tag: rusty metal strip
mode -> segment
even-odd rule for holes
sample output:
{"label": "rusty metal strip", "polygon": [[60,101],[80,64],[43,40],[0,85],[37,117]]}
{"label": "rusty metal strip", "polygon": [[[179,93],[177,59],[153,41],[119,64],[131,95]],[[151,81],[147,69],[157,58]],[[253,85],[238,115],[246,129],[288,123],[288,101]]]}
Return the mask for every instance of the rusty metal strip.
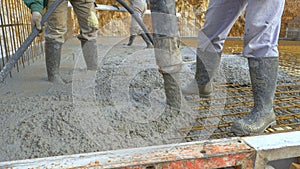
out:
{"label": "rusty metal strip", "polygon": [[229,139],[224,139],[196,142],[184,143],[140,148],[120,150],[95,153],[73,155],[57,157],[51,157],[47,158],[9,162],[4,162],[0,163],[0,168],[7,168],[14,169],[19,167],[35,169],[40,168],[64,168],[68,169],[79,168],[148,168],[156,168],[160,169],[165,168],[180,168],[184,169],[188,168],[192,169],[207,168],[215,168],[236,166],[237,168],[246,169],[253,169],[255,154],[256,156],[255,150],[249,146],[239,138],[233,138]]}

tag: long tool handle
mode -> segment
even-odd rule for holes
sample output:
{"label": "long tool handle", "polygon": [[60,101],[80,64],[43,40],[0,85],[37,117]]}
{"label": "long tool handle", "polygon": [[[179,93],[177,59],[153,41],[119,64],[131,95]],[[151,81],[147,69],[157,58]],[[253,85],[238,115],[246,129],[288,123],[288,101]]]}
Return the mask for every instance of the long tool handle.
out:
{"label": "long tool handle", "polygon": [[[23,53],[27,50],[30,45],[34,40],[37,35],[39,34],[39,30],[35,29],[37,28],[35,26],[31,33],[23,43],[17,50],[14,54],[8,61],[3,68],[0,73],[0,83],[4,81],[8,74],[11,70],[17,61],[22,57]],[[42,18],[41,25],[45,25],[43,24],[48,20],[50,16],[54,11],[64,0],[56,0],[47,10],[43,16]]]}
{"label": "long tool handle", "polygon": [[132,8],[127,5],[127,3],[126,3],[122,0],[115,0],[118,2],[127,10],[128,10],[128,11],[134,18],[141,27],[145,33],[147,37],[151,42],[154,46],[153,39],[149,33],[149,31],[141,19],[138,17],[137,16]]}

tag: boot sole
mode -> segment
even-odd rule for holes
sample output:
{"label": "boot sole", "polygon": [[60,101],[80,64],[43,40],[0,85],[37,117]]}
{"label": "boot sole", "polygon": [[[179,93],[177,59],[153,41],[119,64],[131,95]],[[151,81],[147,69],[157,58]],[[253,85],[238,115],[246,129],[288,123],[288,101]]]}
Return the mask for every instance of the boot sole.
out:
{"label": "boot sole", "polygon": [[255,133],[248,133],[250,134],[241,133],[240,130],[236,130],[232,129],[232,131],[235,135],[240,136],[253,136],[262,134],[267,128],[272,127],[276,125],[276,120],[272,122],[264,128],[261,132]]}
{"label": "boot sole", "polygon": [[211,98],[212,96],[212,94],[207,95],[203,94],[199,94],[186,92],[182,92],[183,95],[199,95],[199,97],[204,98]]}
{"label": "boot sole", "polygon": [[207,95],[203,94],[199,94],[199,97],[204,98],[211,98],[212,96],[212,94]]}

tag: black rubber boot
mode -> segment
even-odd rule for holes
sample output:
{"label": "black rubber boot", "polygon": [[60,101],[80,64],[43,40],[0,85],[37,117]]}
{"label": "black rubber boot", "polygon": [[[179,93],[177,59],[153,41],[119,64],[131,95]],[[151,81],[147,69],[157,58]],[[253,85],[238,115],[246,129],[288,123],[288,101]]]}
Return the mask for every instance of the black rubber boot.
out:
{"label": "black rubber boot", "polygon": [[278,66],[278,57],[267,57],[263,58],[248,58],[250,75],[252,86],[253,95],[254,103],[254,108],[246,115],[241,119],[234,122],[232,126],[232,130],[235,134],[239,136],[256,135],[261,134],[268,127],[276,124],[276,118],[275,114],[273,110],[273,104],[274,94],[276,89]]}
{"label": "black rubber boot", "polygon": [[49,39],[46,38],[45,43],[45,49],[46,65],[48,80],[51,82],[60,84],[64,84],[64,82],[61,77],[59,73],[60,61],[61,57],[61,53],[62,43]]}
{"label": "black rubber boot", "polygon": [[131,46],[132,45],[134,40],[136,37],[136,35],[130,35],[128,44],[127,45],[127,46]]}
{"label": "black rubber boot", "polygon": [[147,48],[153,48],[153,46],[151,42],[148,38],[145,33],[143,33],[139,35],[143,38],[143,39],[145,42],[147,46]]}
{"label": "black rubber boot", "polygon": [[213,91],[213,84],[212,82],[215,75],[218,70],[220,63],[221,58],[221,54],[219,53],[208,52],[204,52],[198,49],[197,48],[196,67],[196,71],[195,78],[196,80],[189,83],[181,87],[183,94],[199,94],[200,97],[204,97],[205,98],[210,97]]}
{"label": "black rubber boot", "polygon": [[96,70],[97,68],[98,57],[97,42],[96,40],[92,40],[88,41],[81,41],[81,45],[84,58],[86,63],[87,69],[88,70]]}

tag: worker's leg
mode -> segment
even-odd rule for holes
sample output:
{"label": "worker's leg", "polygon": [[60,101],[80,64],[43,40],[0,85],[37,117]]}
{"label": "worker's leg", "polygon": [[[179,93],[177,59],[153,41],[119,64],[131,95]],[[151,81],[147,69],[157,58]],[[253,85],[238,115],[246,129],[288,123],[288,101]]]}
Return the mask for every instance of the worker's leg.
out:
{"label": "worker's leg", "polygon": [[131,46],[132,45],[134,40],[136,37],[136,35],[130,35],[128,44],[127,45],[127,46]]}
{"label": "worker's leg", "polygon": [[95,12],[94,1],[95,0],[70,0],[71,3],[77,16],[79,25],[80,27],[80,33],[77,38],[81,41],[82,50],[83,54],[87,67],[88,70],[96,70],[97,68],[98,57],[97,42],[96,37],[97,39],[98,25],[98,19]]}
{"label": "worker's leg", "polygon": [[282,15],[284,6],[284,0],[266,0],[262,1],[258,0],[251,0],[246,10],[246,22],[245,29],[244,56],[248,57],[250,75],[254,101],[254,106],[250,113],[246,115],[241,119],[233,123],[232,130],[236,135],[254,135],[262,133],[267,127],[276,123],[275,114],[273,110],[273,101],[276,88],[278,65],[278,58],[279,54],[277,48]]}
{"label": "worker's leg", "polygon": [[[138,23],[133,16],[131,17],[130,34],[129,41],[127,45],[130,46],[131,46],[133,42],[137,35],[141,34],[142,32],[143,34],[143,31],[139,24]],[[134,15],[142,21],[143,19],[143,9],[141,9],[136,6],[135,7],[133,3],[131,6],[135,13]]]}
{"label": "worker's leg", "polygon": [[130,46],[134,43],[133,42],[138,34],[139,33],[142,31],[136,20],[135,20],[133,16],[131,17],[130,30],[130,34],[129,41],[127,45]]}
{"label": "worker's leg", "polygon": [[[67,31],[67,1],[64,1],[50,16],[47,22],[47,26],[45,30],[45,38],[54,40],[55,41],[62,43],[64,43],[65,39],[64,40],[64,35]],[[47,5],[48,7],[52,5],[53,2],[55,2],[55,0],[48,0],[48,4]]]}
{"label": "worker's leg", "polygon": [[[61,51],[62,45],[64,42],[64,34],[66,33],[67,29],[66,25],[67,19],[67,1],[65,1],[53,12],[49,19],[47,23],[47,26],[45,30],[45,49],[46,65],[48,77],[48,80],[52,82],[59,83],[64,83],[60,76],[59,71],[61,55]],[[49,6],[56,0],[48,0],[48,2],[47,6]]]}
{"label": "worker's leg", "polygon": [[[140,18],[143,22],[143,18],[147,8],[147,4],[142,1],[140,1],[140,3],[135,5],[134,8],[138,8],[140,10],[137,10],[140,16]],[[140,33],[140,35],[145,42],[148,49],[149,48],[153,48],[153,46],[151,42],[144,31],[141,28]]]}
{"label": "worker's leg", "polygon": [[182,97],[180,90],[180,82],[179,73],[182,68],[182,59],[180,49],[180,45],[178,35],[178,30],[176,14],[176,4],[174,0],[150,0],[150,4],[151,9],[153,34],[154,47],[156,62],[163,77],[167,104],[175,110],[180,112]]}
{"label": "worker's leg", "polygon": [[220,63],[221,57],[221,53],[226,39],[232,27],[236,20],[241,14],[247,4],[247,0],[211,0],[208,9],[206,13],[206,18],[205,23],[203,29],[199,31],[198,38],[196,70],[195,80],[188,83],[182,87],[182,92],[185,94],[198,94],[203,97],[209,97],[213,90],[212,82],[215,75],[218,69]]}

